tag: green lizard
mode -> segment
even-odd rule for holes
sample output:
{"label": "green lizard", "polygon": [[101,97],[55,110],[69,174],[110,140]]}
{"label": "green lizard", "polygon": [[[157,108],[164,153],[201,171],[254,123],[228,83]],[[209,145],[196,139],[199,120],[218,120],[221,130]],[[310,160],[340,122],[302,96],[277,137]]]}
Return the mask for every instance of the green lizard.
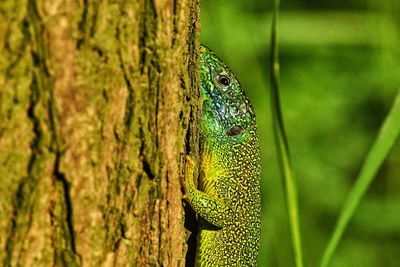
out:
{"label": "green lizard", "polygon": [[200,154],[199,189],[196,188],[194,181],[194,162],[189,156],[185,156],[185,174],[182,182],[185,194],[184,198],[199,216],[199,229],[197,238],[195,266],[256,266],[257,257],[259,248],[260,228],[260,157],[255,116],[252,106],[242,90],[238,81],[228,67],[211,51],[202,45],[200,61],[201,88],[203,100],[203,108],[200,123]]}

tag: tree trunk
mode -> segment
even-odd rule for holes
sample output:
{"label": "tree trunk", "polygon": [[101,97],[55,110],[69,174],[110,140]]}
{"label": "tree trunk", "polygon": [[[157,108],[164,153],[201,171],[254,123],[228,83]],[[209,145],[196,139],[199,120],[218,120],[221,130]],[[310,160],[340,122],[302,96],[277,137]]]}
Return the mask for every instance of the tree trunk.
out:
{"label": "tree trunk", "polygon": [[198,64],[198,27],[199,0],[76,1],[50,0],[5,0],[0,6],[0,265],[7,266],[184,266],[188,233],[185,229],[179,180],[180,167],[180,153],[190,151],[196,157],[198,135],[196,125],[199,113]]}

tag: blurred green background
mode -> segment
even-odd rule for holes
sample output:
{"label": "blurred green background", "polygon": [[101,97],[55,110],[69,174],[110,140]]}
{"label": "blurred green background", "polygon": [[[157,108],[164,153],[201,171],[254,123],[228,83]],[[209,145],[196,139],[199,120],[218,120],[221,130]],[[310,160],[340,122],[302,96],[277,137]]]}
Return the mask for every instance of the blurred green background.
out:
{"label": "blurred green background", "polygon": [[[305,262],[306,266],[317,266],[331,234],[337,217],[382,122],[387,114],[400,87],[400,0],[281,0],[281,11],[279,19],[282,106],[295,173],[298,183],[301,226]],[[258,266],[294,266],[283,188],[276,160],[269,103],[269,53],[272,1],[258,0],[202,0],[201,17],[202,28],[201,40],[221,57],[235,72],[256,109],[260,135],[263,165],[262,187],[263,199],[263,215],[262,242]],[[400,142],[398,141],[383,165],[352,220],[329,266],[360,266],[365,267],[400,266]]]}

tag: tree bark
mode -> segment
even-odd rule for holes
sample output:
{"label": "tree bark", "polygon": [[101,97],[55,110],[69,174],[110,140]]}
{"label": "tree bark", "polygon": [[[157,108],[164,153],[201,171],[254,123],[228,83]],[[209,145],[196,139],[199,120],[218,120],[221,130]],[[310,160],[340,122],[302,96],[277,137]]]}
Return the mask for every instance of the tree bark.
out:
{"label": "tree bark", "polygon": [[198,156],[198,134],[196,126],[199,114],[198,61],[199,0],[76,1],[54,0],[5,0],[0,6],[0,265],[7,266],[184,266],[188,233],[185,229],[179,180],[180,168],[180,153],[185,152]]}

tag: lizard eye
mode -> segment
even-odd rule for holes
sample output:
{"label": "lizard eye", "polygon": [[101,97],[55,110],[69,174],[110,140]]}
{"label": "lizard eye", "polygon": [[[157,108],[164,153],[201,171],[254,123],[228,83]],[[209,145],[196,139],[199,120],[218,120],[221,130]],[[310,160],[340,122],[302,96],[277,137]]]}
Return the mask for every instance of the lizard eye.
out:
{"label": "lizard eye", "polygon": [[220,75],[218,78],[218,82],[221,86],[225,87],[229,86],[231,82],[229,77],[225,75]]}
{"label": "lizard eye", "polygon": [[235,136],[240,134],[243,133],[244,129],[240,126],[238,125],[236,125],[232,127],[225,133],[229,136]]}

